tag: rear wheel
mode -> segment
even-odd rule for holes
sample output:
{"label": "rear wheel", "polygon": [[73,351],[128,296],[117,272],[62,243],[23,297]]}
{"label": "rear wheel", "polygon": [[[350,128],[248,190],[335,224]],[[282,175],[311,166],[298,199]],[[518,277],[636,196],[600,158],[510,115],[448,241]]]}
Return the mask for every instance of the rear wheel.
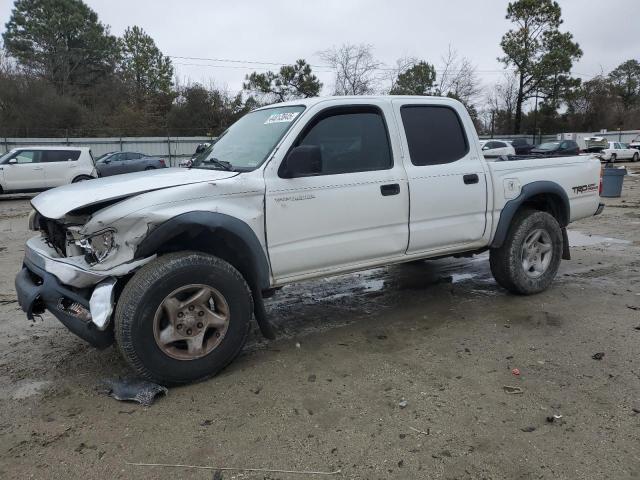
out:
{"label": "rear wheel", "polygon": [[503,245],[490,251],[490,264],[493,275],[499,285],[514,293],[526,295],[544,291],[551,283],[555,277],[562,257],[563,245],[562,231],[556,219],[548,213],[529,209],[524,209],[515,216]]}
{"label": "rear wheel", "polygon": [[153,170],[156,168],[152,166],[148,166],[150,167],[146,167],[145,170]]}
{"label": "rear wheel", "polygon": [[228,263],[216,257],[198,252],[181,252],[166,255],[148,264],[136,273],[126,286],[118,302],[115,318],[115,334],[117,343],[123,356],[134,370],[145,378],[167,385],[185,384],[213,376],[231,362],[241,350],[247,338],[252,311],[252,298],[248,285],[240,273]]}

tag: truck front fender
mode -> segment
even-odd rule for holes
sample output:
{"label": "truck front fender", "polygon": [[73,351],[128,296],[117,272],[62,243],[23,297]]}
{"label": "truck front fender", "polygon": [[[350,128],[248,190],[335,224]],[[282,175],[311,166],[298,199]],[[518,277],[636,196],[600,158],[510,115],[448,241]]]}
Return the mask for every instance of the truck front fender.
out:
{"label": "truck front fender", "polygon": [[[247,278],[248,282],[252,288],[257,287],[257,291],[270,288],[270,269],[266,254],[257,236],[248,224],[234,217],[222,213],[201,211],[195,211],[178,215],[157,226],[138,246],[135,253],[135,258],[144,258],[158,253],[168,244],[182,236],[189,238],[194,238],[204,232],[211,234],[212,246],[217,235],[231,239],[235,249],[241,250],[242,254],[243,266],[235,265]],[[242,267],[249,268],[251,272],[243,271]]]}
{"label": "truck front fender", "polygon": [[518,197],[507,202],[501,212],[500,217],[494,237],[490,248],[499,248],[503,244],[516,213],[524,204],[545,199],[549,205],[553,205],[554,215],[563,231],[568,224],[570,217],[570,205],[568,196],[564,189],[557,183],[550,181],[536,181],[523,186]]}

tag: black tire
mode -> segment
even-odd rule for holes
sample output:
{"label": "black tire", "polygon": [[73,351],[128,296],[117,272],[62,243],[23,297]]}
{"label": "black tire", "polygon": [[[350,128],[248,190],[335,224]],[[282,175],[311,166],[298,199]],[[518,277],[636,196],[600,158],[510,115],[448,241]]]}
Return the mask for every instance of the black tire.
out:
{"label": "black tire", "polygon": [[617,161],[617,155],[614,153],[612,153],[610,159],[611,162],[614,163]]}
{"label": "black tire", "polygon": [[[559,267],[563,250],[563,238],[561,229],[556,219],[548,213],[529,209],[523,209],[515,215],[506,238],[502,246],[490,249],[490,265],[493,276],[499,285],[513,293],[527,295],[538,293],[547,289],[554,279]],[[532,278],[525,270],[523,263],[523,246],[527,237],[538,230],[545,231],[551,243],[551,256],[547,268],[538,278]]]}
{"label": "black tire", "polygon": [[637,162],[639,160],[640,156],[640,154],[638,153],[634,153],[632,158],[632,162]]}
{"label": "black tire", "polygon": [[81,175],[73,179],[72,183],[76,183],[93,179],[93,177],[86,175]]}
{"label": "black tire", "polygon": [[155,167],[151,166],[148,167],[147,168],[146,166],[145,171],[157,169]]}
{"label": "black tire", "polygon": [[[216,257],[198,252],[179,252],[163,256],[146,265],[135,274],[127,284],[118,302],[115,315],[115,338],[121,353],[132,368],[144,378],[166,385],[186,384],[212,377],[229,364],[240,352],[247,339],[253,309],[251,292],[244,278],[232,265]],[[185,360],[174,359],[161,349],[154,337],[154,324],[156,312],[163,301],[175,290],[195,282],[216,289],[224,297],[229,309],[229,324],[219,344],[211,351],[200,358]]]}

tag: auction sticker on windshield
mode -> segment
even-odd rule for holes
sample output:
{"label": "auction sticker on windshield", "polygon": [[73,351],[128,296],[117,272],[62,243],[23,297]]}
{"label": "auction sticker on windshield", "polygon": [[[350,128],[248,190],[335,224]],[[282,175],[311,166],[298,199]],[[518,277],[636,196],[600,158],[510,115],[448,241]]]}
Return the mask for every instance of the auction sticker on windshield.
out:
{"label": "auction sticker on windshield", "polygon": [[269,116],[263,124],[282,123],[287,123],[291,122],[298,116],[300,112],[286,112],[282,113],[275,113]]}

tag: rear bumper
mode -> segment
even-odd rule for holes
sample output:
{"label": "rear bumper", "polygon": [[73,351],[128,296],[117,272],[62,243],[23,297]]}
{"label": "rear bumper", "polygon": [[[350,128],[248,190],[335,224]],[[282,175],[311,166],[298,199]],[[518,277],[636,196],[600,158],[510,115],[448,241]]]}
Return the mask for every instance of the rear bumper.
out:
{"label": "rear bumper", "polygon": [[90,312],[90,291],[74,290],[62,284],[57,277],[36,265],[25,257],[23,269],[16,275],[15,284],[19,304],[29,319],[33,319],[35,315],[43,313],[45,309],[49,311],[72,332],[95,347],[101,349],[105,348],[112,344],[114,340],[112,329],[101,330],[92,322]]}

